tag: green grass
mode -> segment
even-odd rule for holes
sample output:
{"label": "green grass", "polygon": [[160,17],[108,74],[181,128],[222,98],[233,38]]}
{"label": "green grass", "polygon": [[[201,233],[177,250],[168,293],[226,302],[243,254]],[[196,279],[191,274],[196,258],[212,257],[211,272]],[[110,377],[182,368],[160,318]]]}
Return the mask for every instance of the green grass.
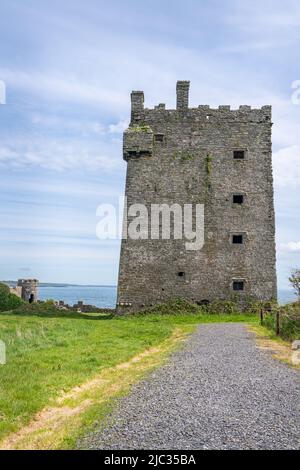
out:
{"label": "green grass", "polygon": [[[0,366],[0,440],[29,423],[33,416],[45,407],[53,405],[62,392],[67,391],[91,379],[103,371],[126,361],[147,349],[160,344],[169,338],[177,327],[187,333],[192,332],[197,324],[211,322],[245,322],[257,324],[257,317],[245,315],[206,315],[202,314],[184,315],[145,315],[117,318],[106,316],[87,317],[78,315],[70,316],[35,316],[8,313],[0,315],[0,340],[5,342],[7,350],[7,364]],[[109,401],[101,405],[91,407],[82,426],[90,425],[97,415],[105,415],[105,410],[109,408]]]}

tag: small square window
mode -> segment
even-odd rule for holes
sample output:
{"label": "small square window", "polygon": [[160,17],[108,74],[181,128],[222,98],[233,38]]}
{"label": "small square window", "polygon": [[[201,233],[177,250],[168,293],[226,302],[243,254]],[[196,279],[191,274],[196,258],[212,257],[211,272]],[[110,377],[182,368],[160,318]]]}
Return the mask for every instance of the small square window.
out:
{"label": "small square window", "polygon": [[233,284],[232,285],[233,291],[244,291],[244,281],[233,281]]}
{"label": "small square window", "polygon": [[235,234],[237,235],[232,235],[232,244],[243,244],[243,235],[241,234]]}
{"label": "small square window", "polygon": [[185,277],[185,272],[178,272],[178,277],[183,278]]}
{"label": "small square window", "polygon": [[241,160],[245,159],[245,151],[243,150],[237,150],[233,152],[233,158],[236,160]]}
{"label": "small square window", "polygon": [[155,134],[154,138],[155,142],[159,143],[163,143],[164,141],[164,134]]}
{"label": "small square window", "polygon": [[244,203],[244,196],[240,194],[234,194],[233,197],[233,203],[236,204],[240,204],[240,205]]}

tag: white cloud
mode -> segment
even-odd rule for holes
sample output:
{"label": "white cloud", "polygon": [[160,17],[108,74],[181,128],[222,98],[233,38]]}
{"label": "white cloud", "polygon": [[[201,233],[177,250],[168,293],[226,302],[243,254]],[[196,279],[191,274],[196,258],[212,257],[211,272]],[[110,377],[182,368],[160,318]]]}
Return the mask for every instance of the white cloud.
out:
{"label": "white cloud", "polygon": [[37,167],[45,169],[57,171],[80,170],[94,171],[99,170],[110,172],[120,167],[121,155],[121,148],[119,156],[112,154],[113,149],[107,144],[93,141],[89,142],[72,140],[54,140],[45,138],[42,140],[18,140],[12,145],[7,144],[0,147],[0,166],[16,168]]}
{"label": "white cloud", "polygon": [[270,102],[273,106],[273,124],[274,122],[273,131],[273,143],[277,149],[296,145],[300,145],[299,131],[300,109],[300,105],[293,105],[292,98],[295,89],[292,88],[292,83],[296,80],[291,80],[285,83],[285,97],[274,100],[270,100]]}
{"label": "white cloud", "polygon": [[300,145],[294,145],[289,147],[283,148],[279,150],[273,154],[274,181],[277,186],[281,187],[300,188]]}
{"label": "white cloud", "polygon": [[48,244],[46,251],[44,246],[37,245],[29,251],[25,251],[21,245],[18,250],[15,246],[11,248],[0,249],[0,255],[2,260],[12,257],[16,258],[16,252],[18,257],[18,261],[31,261],[38,260],[41,266],[46,260],[59,264],[60,263],[69,263],[70,261],[79,260],[83,263],[89,261],[99,262],[102,263],[105,261],[112,261],[116,262],[119,254],[119,247],[116,243],[115,247],[108,247],[106,244],[98,245],[98,247],[94,247],[90,245],[86,247],[79,246],[75,247],[66,245],[60,246],[53,244]]}
{"label": "white cloud", "polygon": [[53,196],[56,195],[61,197],[61,201],[64,201],[66,197],[78,198],[86,203],[87,198],[92,199],[97,198],[101,200],[105,198],[117,198],[116,193],[116,189],[110,184],[101,180],[101,184],[98,182],[87,181],[71,178],[73,179],[64,178],[64,174],[60,179],[55,174],[55,179],[50,180],[43,178],[30,177],[30,179],[18,178],[15,174],[13,181],[1,179],[1,183],[2,197],[5,190],[9,190],[14,191],[16,195],[21,194],[21,199],[18,201],[20,205],[22,202],[29,203],[26,197],[26,193],[33,194],[33,204],[42,204],[40,197],[44,201],[49,199],[52,200]]}
{"label": "white cloud", "polygon": [[88,121],[80,119],[76,120],[68,117],[62,117],[55,115],[46,115],[39,113],[34,113],[31,118],[33,124],[36,126],[42,127],[46,129],[50,129],[54,128],[58,132],[66,131],[71,132],[85,136],[92,134],[103,135],[108,132],[108,130],[105,125],[100,122],[94,121]]}
{"label": "white cloud", "polygon": [[224,46],[218,47],[217,51],[219,52],[226,53],[245,53],[251,51],[263,51],[274,48],[274,43],[270,42],[260,41],[251,41],[249,42],[244,42],[237,44],[233,44],[228,46]]}
{"label": "white cloud", "polygon": [[7,83],[7,88],[14,87],[23,91],[28,91],[42,95],[49,98],[53,97],[58,98],[63,101],[82,102],[99,106],[100,104],[120,107],[125,106],[128,102],[128,97],[124,94],[108,87],[101,87],[97,81],[93,80],[81,79],[80,76],[64,76],[59,75],[54,72],[37,72],[33,70],[28,72],[23,70],[15,69],[0,69],[0,75]]}
{"label": "white cloud", "polygon": [[300,240],[299,242],[295,242],[281,243],[279,246],[282,251],[293,252],[300,252]]}
{"label": "white cloud", "polygon": [[129,119],[122,119],[124,120],[120,120],[117,124],[111,124],[109,127],[109,132],[113,134],[120,134],[122,133],[128,128],[129,124]]}
{"label": "white cloud", "polygon": [[270,32],[274,35],[279,31],[273,28],[281,28],[285,29],[296,28],[300,25],[300,8],[298,0],[286,0],[285,3],[284,10],[282,7],[282,1],[278,0],[266,0],[262,2],[258,0],[249,2],[243,2],[236,0],[234,3],[235,9],[230,11],[230,16],[226,14],[227,21],[234,23],[242,30],[249,32],[263,33]]}

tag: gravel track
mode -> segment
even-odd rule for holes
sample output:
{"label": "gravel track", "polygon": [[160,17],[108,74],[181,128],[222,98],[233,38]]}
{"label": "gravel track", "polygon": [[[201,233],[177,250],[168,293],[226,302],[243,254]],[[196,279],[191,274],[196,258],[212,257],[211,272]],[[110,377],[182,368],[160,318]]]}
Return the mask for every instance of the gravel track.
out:
{"label": "gravel track", "polygon": [[96,431],[86,437],[80,444],[80,448],[93,449],[244,449],[300,449],[299,414],[300,373],[290,367],[273,359],[269,353],[258,349],[255,345],[254,337],[243,324],[229,324],[208,324],[200,325],[197,330],[189,339],[183,349],[174,353],[167,364],[153,372],[147,379],[134,386],[130,394],[119,402],[118,407],[109,418],[104,429]]}

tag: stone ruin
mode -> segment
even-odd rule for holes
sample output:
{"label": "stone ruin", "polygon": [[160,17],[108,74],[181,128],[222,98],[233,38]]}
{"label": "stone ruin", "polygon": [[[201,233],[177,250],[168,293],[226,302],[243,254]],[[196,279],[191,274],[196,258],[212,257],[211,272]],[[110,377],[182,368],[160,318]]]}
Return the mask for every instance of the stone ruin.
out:
{"label": "stone ruin", "polygon": [[[165,104],[160,104],[152,109],[145,108],[143,91],[133,91],[131,95],[131,121],[128,129],[124,132],[123,157],[127,164],[127,170],[125,194],[128,208],[135,204],[146,206],[149,214],[152,204],[167,205],[204,204],[204,247],[197,251],[186,251],[185,246],[186,239],[154,239],[141,237],[137,239],[128,238],[122,240],[118,286],[117,310],[121,314],[128,311],[135,311],[176,298],[184,298],[195,303],[206,303],[216,300],[227,300],[234,296],[243,301],[246,297],[258,300],[268,301],[277,297],[275,258],[275,223],[273,198],[272,147],[271,134],[272,126],[271,105],[256,109],[243,105],[235,110],[226,105],[213,109],[206,105],[189,108],[189,81],[178,81],[177,86],[177,109],[166,109]],[[128,216],[123,228],[125,234],[133,218]]]}
{"label": "stone ruin", "polygon": [[15,295],[21,298],[25,301],[30,303],[34,303],[38,302],[38,291],[39,281],[36,279],[19,279],[17,282],[17,286],[15,287],[10,287],[10,292]]}

